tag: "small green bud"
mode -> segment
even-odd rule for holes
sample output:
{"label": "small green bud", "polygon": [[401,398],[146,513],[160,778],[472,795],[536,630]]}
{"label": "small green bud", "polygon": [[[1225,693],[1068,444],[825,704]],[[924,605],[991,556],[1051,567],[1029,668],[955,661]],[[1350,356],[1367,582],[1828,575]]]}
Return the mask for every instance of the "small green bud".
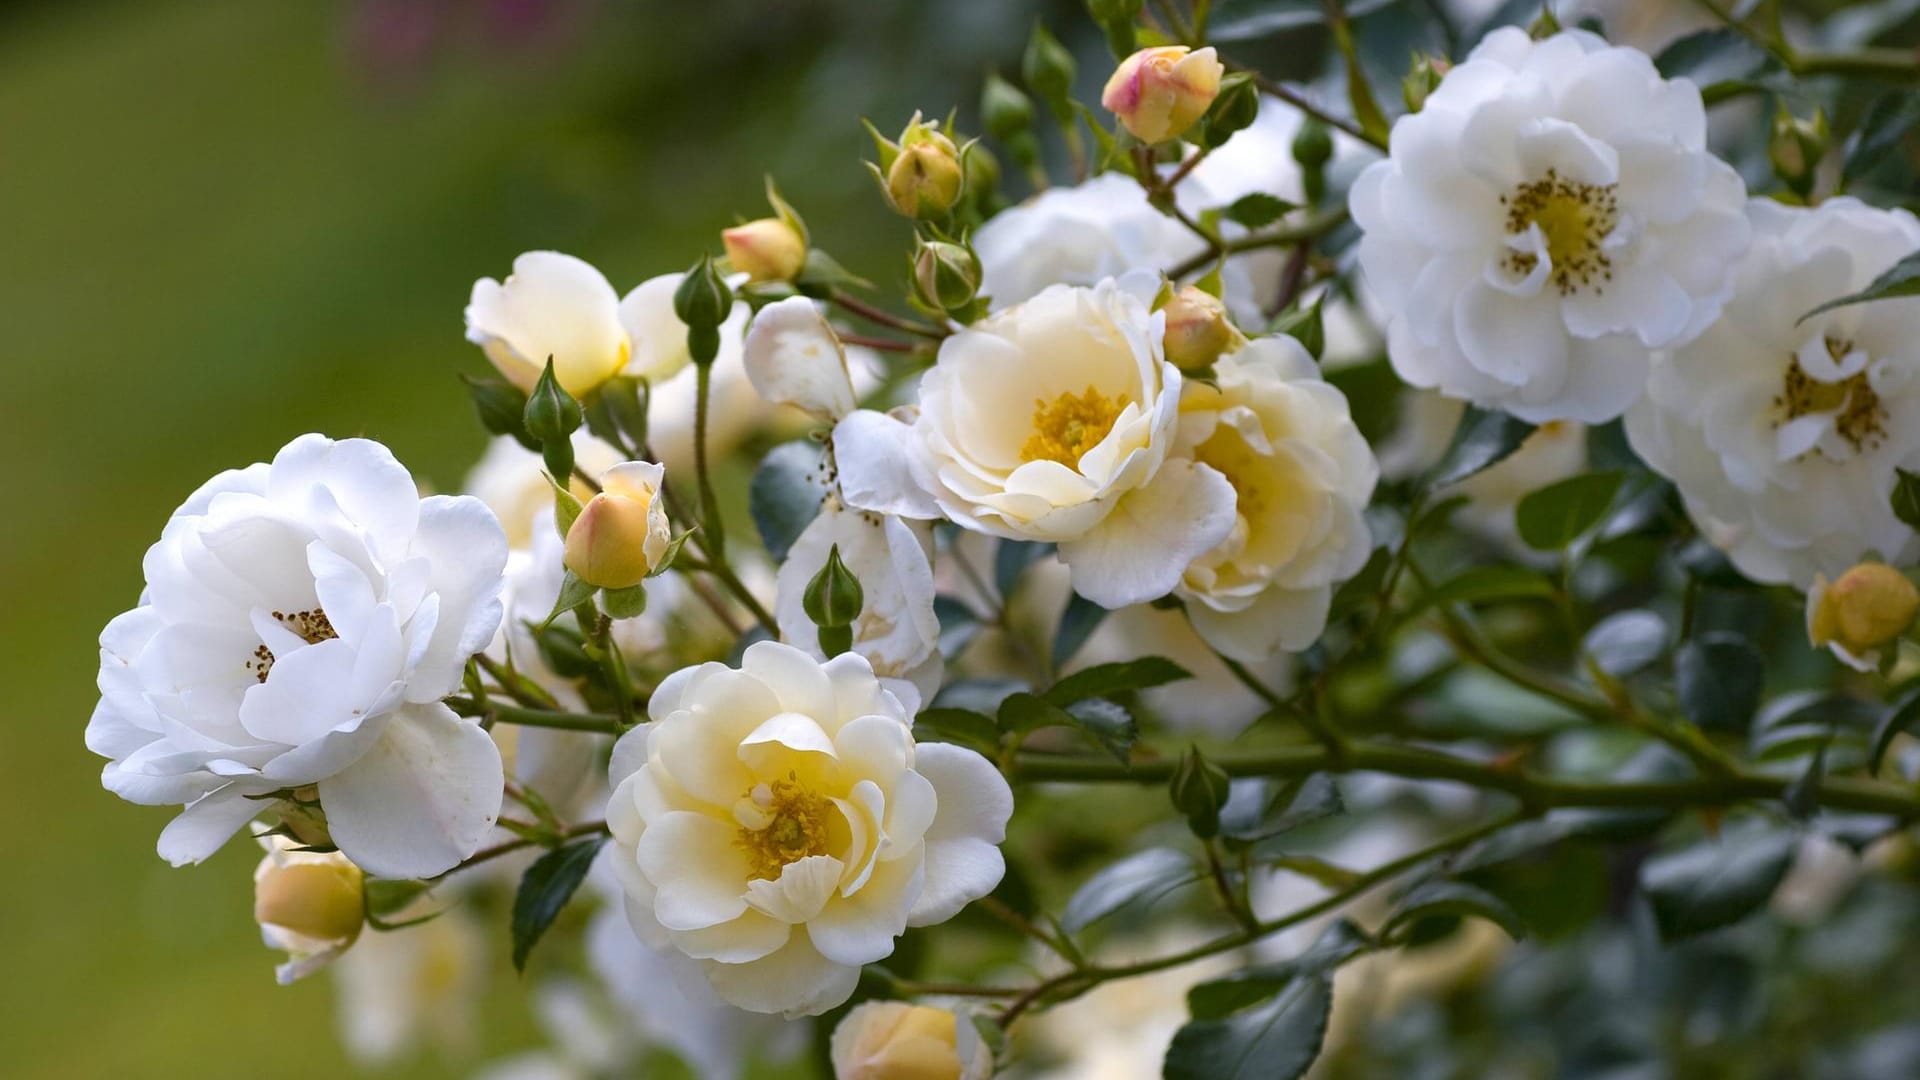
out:
{"label": "small green bud", "polygon": [[710,255],[704,255],[684,276],[674,295],[674,306],[677,317],[688,327],[689,354],[695,364],[709,364],[717,356],[719,347],[719,327],[730,315],[733,304],[733,293],[718,271]]}
{"label": "small green bud", "polygon": [[1218,835],[1221,809],[1228,800],[1230,781],[1224,770],[1205,759],[1197,747],[1189,746],[1182,756],[1170,780],[1169,793],[1174,807],[1186,817],[1194,834],[1204,840]]}
{"label": "small green bud", "polygon": [[1219,93],[1203,122],[1199,135],[1200,144],[1211,149],[1224,145],[1236,133],[1252,125],[1259,114],[1259,96],[1250,76],[1238,72],[1227,76],[1222,82]]}
{"label": "small green bud", "polygon": [[1816,108],[1812,116],[1804,120],[1795,117],[1784,106],[1775,113],[1769,145],[1769,157],[1776,175],[1796,194],[1805,199],[1811,192],[1820,162],[1825,156],[1830,144],[1831,132],[1823,110]]}
{"label": "small green bud", "polygon": [[549,473],[564,483],[571,475],[574,457],[571,436],[582,425],[583,413],[579,402],[560,386],[555,376],[553,361],[549,358],[544,369],[527,401],[523,414],[524,425],[529,435],[540,444]]}
{"label": "small green bud", "polygon": [[994,71],[989,70],[982,89],[981,112],[986,131],[991,137],[1004,142],[1031,128],[1034,118],[1033,102],[1027,95]]}
{"label": "small green bud", "polygon": [[1420,112],[1424,105],[1425,101],[1438,86],[1451,66],[1446,59],[1416,53],[1412,65],[1402,84],[1403,99],[1409,114]]}
{"label": "small green bud", "polygon": [[1110,51],[1117,61],[1134,52],[1137,46],[1136,26],[1144,0],[1088,0],[1089,13],[1105,33]]}
{"label": "small green bud", "polygon": [[1041,23],[1037,22],[1022,59],[1022,76],[1029,89],[1044,102],[1063,121],[1073,115],[1072,88],[1076,72],[1076,64],[1070,52]]}
{"label": "small green bud", "polygon": [[1334,147],[1330,131],[1325,124],[1316,118],[1309,117],[1303,120],[1291,145],[1292,155],[1302,168],[1303,191],[1309,203],[1317,205],[1326,195],[1325,166],[1332,156]]}
{"label": "small green bud", "polygon": [[803,594],[803,610],[820,630],[822,650],[830,657],[851,648],[851,627],[864,605],[864,594],[858,579],[843,563],[837,544],[831,547],[825,565],[809,582]]}
{"label": "small green bud", "polygon": [[527,449],[537,451],[540,443],[527,432],[524,417],[528,396],[518,388],[502,379],[489,377],[476,377],[463,374],[459,377],[466,384],[482,425],[490,434],[510,436]]}
{"label": "small green bud", "polygon": [[967,201],[976,208],[982,217],[988,216],[997,210],[1000,203],[999,189],[1001,172],[998,160],[982,143],[975,141],[965,151],[962,156],[965,175],[964,193]]}
{"label": "small green bud", "polygon": [[928,307],[943,311],[957,310],[971,302],[977,294],[981,283],[982,269],[976,254],[965,245],[943,241],[920,241],[914,260],[913,279],[916,296]]}

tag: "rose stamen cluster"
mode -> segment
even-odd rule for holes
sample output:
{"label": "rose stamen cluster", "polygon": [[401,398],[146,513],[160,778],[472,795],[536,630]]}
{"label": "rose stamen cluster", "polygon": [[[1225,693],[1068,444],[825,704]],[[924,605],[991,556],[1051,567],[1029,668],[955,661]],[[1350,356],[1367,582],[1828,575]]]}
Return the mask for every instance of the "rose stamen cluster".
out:
{"label": "rose stamen cluster", "polygon": [[1603,246],[1619,223],[1618,184],[1588,184],[1560,177],[1551,167],[1541,179],[1518,185],[1511,194],[1500,197],[1507,211],[1507,229],[1513,249],[1505,264],[1516,277],[1525,278],[1540,264],[1541,253],[1523,246],[1535,228],[1543,237],[1551,282],[1563,296],[1591,287],[1597,295],[1612,278],[1612,261]]}

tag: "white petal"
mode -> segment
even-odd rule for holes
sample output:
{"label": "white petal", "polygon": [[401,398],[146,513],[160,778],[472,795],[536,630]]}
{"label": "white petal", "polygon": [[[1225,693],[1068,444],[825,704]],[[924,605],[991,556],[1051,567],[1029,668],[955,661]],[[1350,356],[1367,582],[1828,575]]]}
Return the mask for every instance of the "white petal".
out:
{"label": "white petal", "polygon": [[244,797],[235,786],[230,785],[203,797],[189,806],[163,829],[157,843],[158,854],[175,866],[201,862],[216,851],[230,837],[259,812],[262,803]]}
{"label": "white petal", "polygon": [[912,465],[914,453],[912,429],[896,418],[870,410],[858,410],[845,417],[834,429],[832,440],[841,494],[848,506],[920,520],[943,516],[931,494],[917,481]]}
{"label": "white petal", "polygon": [[599,271],[578,258],[556,252],[534,251],[516,257],[512,274],[502,283],[487,279],[476,282],[466,313],[468,340],[483,346],[504,372],[527,389],[550,358],[560,385],[580,395],[621,369],[629,357],[629,336],[621,325],[619,296]]}
{"label": "white petal", "polygon": [[810,298],[796,296],[765,306],[754,318],[745,340],[744,367],[756,390],[769,402],[792,405],[830,422],[852,413],[857,403],[841,343]]}
{"label": "white petal", "polygon": [[746,901],[750,906],[772,918],[788,924],[805,923],[819,915],[835,891],[844,868],[840,860],[827,855],[813,855],[798,859],[782,868],[780,876],[775,880],[754,879],[747,882]]}
{"label": "white petal", "polygon": [[807,934],[796,929],[784,947],[762,959],[746,964],[709,963],[707,970],[712,987],[722,999],[739,1008],[758,1013],[782,1013],[791,1017],[822,1014],[848,999],[858,982],[860,968],[831,962],[816,949]]}
{"label": "white petal", "polygon": [[850,896],[833,898],[807,926],[814,946],[831,961],[855,966],[878,961],[893,953],[896,938],[907,929],[907,914],[921,887],[923,869],[918,859],[878,865],[864,887]]}
{"label": "white petal", "polygon": [[916,750],[916,770],[935,786],[937,815],[925,834],[926,882],[908,922],[917,927],[949,919],[968,903],[992,891],[1004,874],[1004,860],[997,845],[1005,839],[1005,828],[1013,810],[1013,795],[1004,777],[984,757],[967,749],[943,743],[921,743]]}
{"label": "white petal", "polygon": [[1216,470],[1182,458],[1167,461],[1150,483],[1125,495],[1103,522],[1079,540],[1059,544],[1059,554],[1071,569],[1074,591],[1097,604],[1112,609],[1153,600],[1172,591],[1190,562],[1227,539],[1235,520],[1235,492],[1230,482]]}
{"label": "white petal", "polygon": [[638,864],[656,888],[654,915],[669,930],[695,930],[718,926],[736,919],[748,909],[745,894],[751,866],[737,845],[738,827],[701,813],[676,810],[650,822],[636,849]]}
{"label": "white petal", "polygon": [[397,878],[431,877],[452,868],[480,847],[498,818],[505,777],[497,745],[477,724],[460,718],[442,704],[406,706],[394,713],[380,740],[351,767],[318,783],[331,834],[342,851],[370,875]]}
{"label": "white petal", "polygon": [[421,501],[419,527],[413,539],[412,552],[431,561],[434,594],[439,598],[439,614],[430,642],[408,682],[407,697],[414,702],[437,700],[457,688],[468,658],[483,650],[494,637],[504,613],[500,598],[507,556],[507,544],[503,527],[485,504],[470,496],[435,496]]}
{"label": "white petal", "polygon": [[1190,602],[1187,609],[1194,628],[1209,645],[1227,657],[1248,664],[1264,663],[1280,652],[1299,652],[1311,646],[1324,631],[1332,592],[1328,585],[1304,589],[1268,588],[1246,609],[1230,612],[1218,611],[1200,602]]}

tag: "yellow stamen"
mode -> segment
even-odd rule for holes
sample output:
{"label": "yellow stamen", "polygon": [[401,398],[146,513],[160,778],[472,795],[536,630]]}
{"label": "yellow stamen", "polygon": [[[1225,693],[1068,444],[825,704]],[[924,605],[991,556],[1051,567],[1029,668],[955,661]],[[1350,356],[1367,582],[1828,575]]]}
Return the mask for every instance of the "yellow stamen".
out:
{"label": "yellow stamen", "polygon": [[1022,461],[1051,460],[1075,469],[1083,455],[1098,444],[1108,434],[1125,404],[1124,400],[1105,396],[1090,385],[1083,394],[1062,393],[1051,402],[1036,398],[1033,420],[1034,433],[1022,444]]}
{"label": "yellow stamen", "polygon": [[752,878],[771,880],[779,878],[786,865],[808,856],[828,854],[831,820],[834,808],[829,798],[806,790],[791,771],[787,778],[753,787],[736,806],[734,815],[739,828],[735,843],[750,859]]}
{"label": "yellow stamen", "polygon": [[[1542,179],[1518,185],[1511,195],[1500,198],[1507,210],[1507,233],[1518,236],[1527,232],[1530,225],[1539,225],[1551,264],[1550,280],[1563,296],[1591,287],[1600,294],[1611,277],[1611,260],[1601,247],[1618,222],[1617,185],[1593,185],[1562,179],[1550,168]],[[1506,258],[1508,270],[1521,276],[1531,272],[1539,261],[1533,253],[1512,252]]]}
{"label": "yellow stamen", "polygon": [[[1810,414],[1836,412],[1834,430],[1857,452],[1875,448],[1885,439],[1888,412],[1873,388],[1865,370],[1836,382],[1818,381],[1806,373],[1796,357],[1790,361],[1784,377],[1783,390],[1773,401],[1780,412],[1775,427]],[[1829,338],[1825,343],[1830,356],[1837,361],[1853,350],[1852,343]]]}

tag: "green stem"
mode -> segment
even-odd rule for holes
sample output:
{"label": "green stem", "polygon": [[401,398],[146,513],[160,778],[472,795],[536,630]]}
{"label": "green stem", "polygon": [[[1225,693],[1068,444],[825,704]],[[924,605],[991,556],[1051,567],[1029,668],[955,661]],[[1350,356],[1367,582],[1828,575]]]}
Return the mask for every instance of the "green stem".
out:
{"label": "green stem", "polygon": [[696,399],[694,449],[704,546],[712,563],[719,564],[725,561],[725,542],[724,531],[711,479],[708,452],[708,418],[710,405],[711,363],[696,364]]}
{"label": "green stem", "polygon": [[623,730],[619,715],[599,713],[581,713],[503,705],[493,701],[483,707],[469,697],[455,696],[445,699],[446,703],[458,713],[467,716],[483,716],[497,723],[599,734],[619,735]]}
{"label": "green stem", "polygon": [[1200,269],[1215,259],[1251,250],[1292,245],[1316,239],[1342,224],[1348,217],[1347,207],[1342,205],[1321,212],[1294,226],[1214,242],[1212,246],[1168,270],[1166,276],[1176,280]]}

